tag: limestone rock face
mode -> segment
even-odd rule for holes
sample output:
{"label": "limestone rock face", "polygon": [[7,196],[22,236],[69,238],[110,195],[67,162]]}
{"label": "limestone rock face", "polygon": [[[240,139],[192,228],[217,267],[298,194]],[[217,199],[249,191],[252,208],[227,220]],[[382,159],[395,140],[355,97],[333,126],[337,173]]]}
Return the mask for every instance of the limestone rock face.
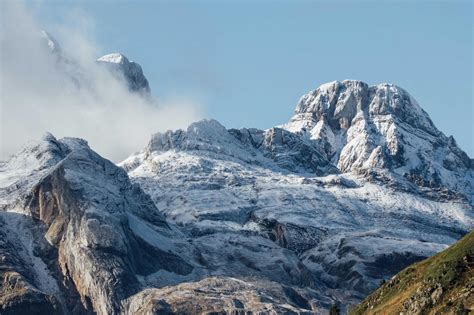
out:
{"label": "limestone rock face", "polygon": [[[31,249],[24,259],[40,261],[48,266],[39,279],[29,275],[28,264],[10,253],[15,253],[14,242],[4,244],[8,251],[4,261],[8,267],[1,290],[20,296],[15,300],[5,300],[1,307],[11,308],[14,303],[19,305],[17,310],[28,310],[31,304],[58,312],[75,309],[82,313],[93,312],[104,314],[118,313],[121,308],[121,301],[138,291],[141,287],[138,277],[153,273],[161,269],[183,275],[189,274],[193,267],[171,251],[169,241],[162,245],[150,244],[141,236],[132,231],[130,220],[138,221],[145,220],[155,234],[165,239],[174,235],[164,218],[147,195],[137,186],[130,182],[126,173],[109,161],[102,158],[90,149],[84,140],[69,138],[58,140],[48,134],[39,144],[35,144],[22,151],[35,154],[25,156],[21,154],[9,161],[17,163],[22,159],[39,164],[43,176],[27,178],[29,190],[17,191],[21,203],[11,203],[2,215],[8,218],[12,211],[16,211],[20,223],[32,219],[35,224],[23,225],[24,233],[38,233],[40,240],[23,239]],[[19,177],[18,182],[22,183],[26,180]],[[15,240],[15,236],[7,236],[7,243],[9,238]],[[16,169],[6,169],[5,174]],[[43,284],[40,280],[47,281],[49,285]],[[13,181],[14,188],[20,185]]]}
{"label": "limestone rock face", "polygon": [[132,297],[126,303],[126,314],[208,314],[212,313],[241,314],[317,314],[316,309],[312,310],[312,306],[307,301],[297,290],[274,283],[261,282],[257,284],[244,281],[233,278],[212,277],[197,282],[185,283],[175,286],[167,287],[160,289],[147,289]]}
{"label": "limestone rock face", "polygon": [[461,195],[472,202],[472,189],[473,167],[469,158],[456,144],[453,138],[446,136],[436,128],[428,116],[409,93],[397,86],[387,83],[371,86],[359,81],[346,80],[328,83],[303,96],[298,103],[293,118],[282,127],[293,132],[306,132],[310,138],[323,142],[319,145],[324,148],[331,161],[341,172],[372,173],[382,174],[385,169],[398,176],[402,176],[419,187],[426,188],[439,192],[439,195]]}
{"label": "limestone rock face", "polygon": [[352,310],[350,314],[365,314],[369,312],[374,314],[389,313],[401,313],[413,315],[418,314],[470,314],[474,308],[474,231],[471,232],[445,250],[430,258],[411,265],[398,273],[372,293],[360,304]]}
{"label": "limestone rock face", "polygon": [[64,310],[57,297],[51,292],[45,292],[38,288],[37,271],[32,268],[30,260],[21,254],[27,250],[13,238],[9,235],[10,231],[6,225],[9,224],[0,216],[0,314],[62,314]]}

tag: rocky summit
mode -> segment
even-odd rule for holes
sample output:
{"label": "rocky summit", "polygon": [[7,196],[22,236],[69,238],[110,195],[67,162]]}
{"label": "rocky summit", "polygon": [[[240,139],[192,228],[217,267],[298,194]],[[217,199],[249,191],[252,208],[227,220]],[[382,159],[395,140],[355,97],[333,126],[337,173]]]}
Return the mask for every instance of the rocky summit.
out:
{"label": "rocky summit", "polygon": [[146,96],[150,95],[150,89],[148,81],[144,75],[141,67],[138,63],[131,61],[126,57],[122,54],[118,53],[113,53],[111,54],[105,55],[97,59],[97,62],[104,65],[113,72],[112,73],[125,81],[130,91],[139,93]]}
{"label": "rocky summit", "polygon": [[[105,55],[92,62],[92,65],[85,60],[79,61],[62,49],[57,40],[50,34],[44,30],[39,33],[40,41],[52,59],[56,70],[65,75],[68,80],[77,88],[90,90],[94,96],[97,92],[98,88],[107,88],[107,86],[102,86],[104,80],[111,81],[110,75],[117,80],[120,84],[131,92],[148,99],[151,97],[149,83],[143,72],[142,67],[136,62],[130,60],[124,55],[120,53],[113,53]],[[100,75],[104,68],[109,77]]]}
{"label": "rocky summit", "polygon": [[[0,164],[0,314],[326,314],[335,304],[343,313],[350,309],[366,312],[385,301],[382,295],[386,293],[393,297],[393,290],[399,283],[392,277],[404,268],[444,250],[474,228],[474,163],[457,145],[454,139],[443,134],[408,92],[392,84],[368,85],[360,81],[347,80],[327,83],[301,97],[288,123],[265,130],[251,128],[227,129],[214,119],[192,123],[187,129],[154,134],[146,147],[116,165],[100,156],[83,139],[55,137],[48,133]],[[150,89],[141,67],[119,53],[100,57],[95,66],[102,65],[125,80],[130,91],[148,94]],[[64,56],[58,44],[46,32],[43,37],[60,68],[66,70],[80,87],[87,75]],[[420,289],[420,301],[432,301],[436,283],[427,278],[429,290]],[[423,305],[412,306],[408,300],[400,309],[406,314],[418,314]],[[384,281],[385,285],[358,308],[353,308]],[[452,275],[450,264],[446,262],[440,269],[443,275]],[[441,289],[447,291],[456,284],[448,283]],[[448,303],[444,296],[443,292],[438,300]]]}

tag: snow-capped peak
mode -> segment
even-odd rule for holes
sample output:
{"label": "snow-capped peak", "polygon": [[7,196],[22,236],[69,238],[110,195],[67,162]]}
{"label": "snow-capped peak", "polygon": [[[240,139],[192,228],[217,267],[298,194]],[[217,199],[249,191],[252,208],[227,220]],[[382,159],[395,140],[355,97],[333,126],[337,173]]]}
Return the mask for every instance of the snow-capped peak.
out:
{"label": "snow-capped peak", "polygon": [[282,126],[286,130],[296,133],[302,132],[310,134],[312,140],[319,140],[328,155],[341,172],[372,172],[376,169],[387,169],[422,186],[440,189],[444,187],[452,191],[463,191],[467,197],[472,190],[472,172],[470,158],[441,132],[434,125],[428,115],[408,92],[394,84],[384,83],[372,86],[360,81],[352,80],[329,82],[301,97],[296,107],[295,113],[288,123]]}
{"label": "snow-capped peak", "polygon": [[119,64],[129,63],[129,62],[128,58],[124,55],[120,53],[112,53],[103,56],[97,59],[97,61],[114,63]]}
{"label": "snow-capped peak", "polygon": [[302,96],[295,109],[295,115],[290,121],[297,122],[303,120],[313,121],[315,123],[323,118],[330,122],[333,127],[346,129],[350,126],[352,119],[359,115],[363,116],[382,115],[391,115],[416,127],[421,128],[428,132],[437,133],[436,129],[426,113],[421,108],[411,95],[403,89],[393,84],[386,83],[370,86],[362,81],[352,80],[346,80],[342,81],[335,81],[321,85],[320,87]]}
{"label": "snow-capped peak", "polygon": [[138,63],[131,61],[124,55],[120,53],[112,53],[103,56],[97,59],[97,62],[106,65],[107,68],[112,71],[112,73],[124,79],[127,84],[129,89],[132,91],[141,93],[146,96],[150,96],[150,89],[148,81],[144,75],[141,67]]}

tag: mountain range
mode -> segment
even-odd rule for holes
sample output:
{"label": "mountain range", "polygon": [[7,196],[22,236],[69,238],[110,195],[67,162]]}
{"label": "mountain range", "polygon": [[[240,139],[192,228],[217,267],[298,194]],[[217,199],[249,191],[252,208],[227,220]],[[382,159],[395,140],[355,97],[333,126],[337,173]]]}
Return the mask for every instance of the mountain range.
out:
{"label": "mountain range", "polygon": [[[370,85],[354,79],[327,83],[300,97],[293,115],[286,124],[263,130],[253,128],[227,129],[214,119],[192,123],[187,129],[154,134],[145,148],[117,164],[99,156],[83,139],[55,137],[47,134],[0,164],[0,314],[276,314],[324,314],[336,303],[344,312],[407,266],[442,251],[474,228],[474,163],[455,141],[438,130],[427,114],[407,91],[393,84]],[[150,95],[149,84],[140,66],[121,54],[110,54],[98,59],[97,64],[123,79],[125,88],[146,98]],[[42,33],[56,63],[80,86],[87,75],[68,58],[49,34]]]}

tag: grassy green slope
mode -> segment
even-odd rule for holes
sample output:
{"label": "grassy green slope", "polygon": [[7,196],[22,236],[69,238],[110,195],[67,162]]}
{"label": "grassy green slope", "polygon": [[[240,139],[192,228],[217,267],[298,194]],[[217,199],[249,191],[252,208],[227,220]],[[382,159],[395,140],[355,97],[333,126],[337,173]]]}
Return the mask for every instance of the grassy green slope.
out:
{"label": "grassy green slope", "polygon": [[445,250],[432,257],[414,264],[406,268],[384,284],[370,295],[360,304],[352,310],[350,314],[466,314],[474,314],[474,230]]}

